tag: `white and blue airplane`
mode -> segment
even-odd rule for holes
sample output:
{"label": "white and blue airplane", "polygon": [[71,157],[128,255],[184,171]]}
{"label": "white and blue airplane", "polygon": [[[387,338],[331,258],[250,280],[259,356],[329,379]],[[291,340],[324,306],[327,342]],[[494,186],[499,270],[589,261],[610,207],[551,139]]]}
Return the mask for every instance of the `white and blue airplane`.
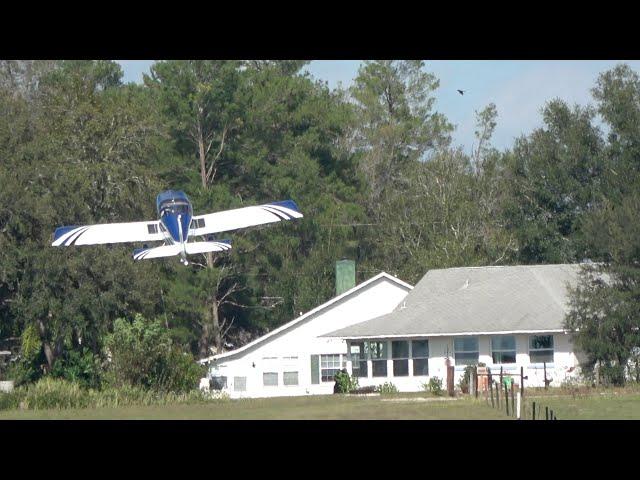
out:
{"label": "white and blue airplane", "polygon": [[[159,220],[144,222],[112,223],[80,226],[68,226],[60,227],[55,230],[52,246],[88,245],[133,242],[144,242],[163,241],[164,245],[133,250],[133,260],[139,260],[180,255],[180,261],[188,266],[187,255],[224,251],[231,249],[231,240],[214,240],[211,236],[216,233],[229,231],[303,217],[293,199],[256,206],[252,206],[197,216],[193,216],[192,205],[186,194],[181,191],[168,190],[158,194],[156,203]],[[188,242],[189,238],[206,235],[205,240]]]}

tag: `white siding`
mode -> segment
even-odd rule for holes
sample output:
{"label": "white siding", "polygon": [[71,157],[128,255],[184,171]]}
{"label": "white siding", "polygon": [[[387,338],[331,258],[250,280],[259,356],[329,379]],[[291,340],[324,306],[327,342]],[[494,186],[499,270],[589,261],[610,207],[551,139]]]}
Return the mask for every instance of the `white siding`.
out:
{"label": "white siding", "polygon": [[[382,277],[314,315],[310,318],[254,347],[246,350],[234,358],[217,360],[217,364],[211,364],[210,371],[212,375],[223,375],[227,377],[227,392],[232,398],[243,397],[266,397],[333,393],[334,381],[311,384],[311,355],[332,354],[347,354],[346,342],[338,338],[320,338],[324,334],[391,312],[408,293],[408,289],[386,278]],[[299,386],[284,386],[283,381],[283,371],[298,371]],[[263,386],[263,372],[278,371],[278,387]],[[246,376],[246,391],[241,392],[234,391],[233,376]],[[296,356],[298,360],[285,360],[284,357]],[[276,360],[264,360],[268,357],[276,357]]]}

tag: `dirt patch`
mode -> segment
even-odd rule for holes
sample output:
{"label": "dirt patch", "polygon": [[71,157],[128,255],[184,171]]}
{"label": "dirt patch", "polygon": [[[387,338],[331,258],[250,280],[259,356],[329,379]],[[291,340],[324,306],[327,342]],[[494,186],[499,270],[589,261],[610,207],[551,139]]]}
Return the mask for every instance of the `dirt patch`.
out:
{"label": "dirt patch", "polygon": [[380,401],[391,402],[428,402],[449,401],[455,401],[461,399],[458,397],[450,398],[452,397],[431,398],[415,397],[413,398],[395,398],[383,399]]}

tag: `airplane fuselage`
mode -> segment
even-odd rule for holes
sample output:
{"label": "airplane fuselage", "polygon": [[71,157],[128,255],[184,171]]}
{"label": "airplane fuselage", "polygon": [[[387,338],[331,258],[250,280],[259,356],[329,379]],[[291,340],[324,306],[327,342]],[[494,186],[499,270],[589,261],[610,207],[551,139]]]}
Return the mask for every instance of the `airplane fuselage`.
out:
{"label": "airplane fuselage", "polygon": [[178,244],[182,245],[181,258],[183,263],[187,264],[186,241],[187,243],[193,212],[191,203],[185,192],[169,190],[160,193],[157,197],[157,210],[161,224],[165,228],[160,228],[166,240],[169,244]]}

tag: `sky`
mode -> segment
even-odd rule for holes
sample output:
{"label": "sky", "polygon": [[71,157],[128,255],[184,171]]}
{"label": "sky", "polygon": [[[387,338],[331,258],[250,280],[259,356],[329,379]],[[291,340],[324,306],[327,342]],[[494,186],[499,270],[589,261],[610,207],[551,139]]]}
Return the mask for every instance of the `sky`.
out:
{"label": "sky", "polygon": [[[579,61],[575,60],[527,60],[523,61],[501,60],[447,60],[426,61],[425,69],[440,79],[440,87],[435,93],[435,109],[445,115],[456,127],[453,137],[454,144],[462,146],[469,153],[475,145],[475,112],[494,102],[498,113],[497,124],[492,141],[493,145],[500,150],[512,147],[515,138],[529,133],[542,124],[541,110],[545,103],[555,98],[560,98],[571,104],[586,105],[593,102],[591,90],[595,85],[598,75],[620,63],[625,63],[640,73],[640,61],[608,60]],[[357,74],[361,60],[323,60],[311,62],[306,68],[315,78],[326,81],[330,88],[350,86]],[[148,72],[153,60],[119,60],[124,72],[124,82],[141,82],[143,73]],[[464,95],[458,94],[457,89],[465,91]]]}

